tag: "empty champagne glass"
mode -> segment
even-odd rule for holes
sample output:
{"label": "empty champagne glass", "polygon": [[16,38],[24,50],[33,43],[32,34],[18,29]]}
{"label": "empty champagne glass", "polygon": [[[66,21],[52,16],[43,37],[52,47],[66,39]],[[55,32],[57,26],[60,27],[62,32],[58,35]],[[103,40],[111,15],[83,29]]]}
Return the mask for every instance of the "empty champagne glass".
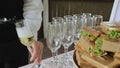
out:
{"label": "empty champagne glass", "polygon": [[71,15],[68,15],[64,16],[63,28],[62,26],[63,29],[62,32],[62,44],[64,48],[65,56],[66,59],[70,58],[69,57],[68,53],[67,55],[68,49],[70,46],[71,45],[72,45],[74,38],[74,30],[75,32],[74,28],[74,24],[72,18],[72,16]]}
{"label": "empty champagne glass", "polygon": [[63,67],[61,68],[64,68],[69,67],[67,68],[72,67],[72,66],[68,63],[71,62],[71,57],[68,53],[68,49],[72,44],[74,40],[74,35],[75,27],[72,17],[72,15],[65,15],[64,18],[64,22],[62,24],[62,40],[61,41],[64,48],[65,55],[62,57],[61,58],[63,65]]}
{"label": "empty champagne glass", "polygon": [[61,27],[59,23],[54,23],[50,22],[48,25],[47,39],[47,45],[50,50],[51,50],[53,59],[52,62],[56,64],[60,63],[59,62],[59,61],[56,55],[57,55],[57,51],[61,46],[61,41],[60,37],[62,36],[60,36],[61,28],[60,30]]}
{"label": "empty champagne glass", "polygon": [[[30,27],[28,23],[24,22],[24,20],[20,20],[15,23],[16,27],[17,34],[19,39],[22,44],[26,46],[31,48],[32,43],[35,41],[34,36]],[[40,64],[35,64],[34,68],[39,68],[40,66]]]}
{"label": "empty champagne glass", "polygon": [[59,24],[60,28],[59,35],[60,35],[60,39],[62,39],[62,33],[63,27],[62,29],[63,24],[62,24],[64,21],[62,17],[53,17],[52,19],[52,23],[55,24]]}
{"label": "empty champagne glass", "polygon": [[61,17],[53,17],[52,20],[53,23],[60,23],[58,24],[63,23],[63,18]]}
{"label": "empty champagne glass", "polygon": [[98,26],[100,26],[100,23],[103,22],[103,16],[101,15],[93,15],[92,17],[93,27]]}
{"label": "empty champagne glass", "polygon": [[82,17],[83,26],[86,26],[92,28],[93,27],[93,23],[91,21],[91,15],[93,14],[89,13],[84,13],[83,12]]}
{"label": "empty champagne glass", "polygon": [[80,31],[82,27],[82,15],[80,14],[74,14],[73,16],[73,20],[75,27],[74,42],[74,44],[80,39],[81,35]]}

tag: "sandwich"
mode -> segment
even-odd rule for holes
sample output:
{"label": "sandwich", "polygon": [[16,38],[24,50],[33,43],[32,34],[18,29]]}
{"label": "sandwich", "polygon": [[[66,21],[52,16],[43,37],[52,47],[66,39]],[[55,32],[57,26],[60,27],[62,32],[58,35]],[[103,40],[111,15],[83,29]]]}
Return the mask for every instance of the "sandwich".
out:
{"label": "sandwich", "polygon": [[116,25],[116,22],[111,23],[107,22],[102,22],[100,25],[100,27],[103,33],[105,33],[107,35],[107,39],[116,39],[120,38],[120,27],[117,23]]}
{"label": "sandwich", "polygon": [[81,37],[82,36],[90,41],[95,41],[97,38],[98,37],[100,36],[100,31],[99,31],[95,29],[89,28],[84,26],[82,29],[81,33]]}
{"label": "sandwich", "polygon": [[100,35],[102,39],[103,42],[102,43],[101,51],[102,50],[110,52],[114,52],[112,53],[116,52],[120,52],[120,48],[119,43],[120,45],[120,38],[119,40],[120,36],[120,25],[116,24],[116,22],[111,23],[107,22],[102,22],[100,26],[101,29],[103,33]]}
{"label": "sandwich", "polygon": [[[81,38],[79,42],[78,42],[76,46],[75,44],[76,54],[76,58],[77,62],[80,67],[83,65],[88,67],[89,68],[89,67],[92,68],[92,67],[95,68],[93,67],[98,68],[119,68],[116,66],[120,64],[119,63],[114,61],[113,58],[114,57],[112,57],[107,54],[108,55],[102,55],[106,53],[105,52],[101,50],[100,50],[102,46],[101,46],[103,43],[102,37],[101,36],[97,38],[95,42],[97,43],[95,43],[91,42],[86,39],[87,38],[81,37]],[[89,50],[90,48],[93,49],[93,52],[91,52]],[[92,57],[91,54],[92,53]]]}
{"label": "sandwich", "polygon": [[[95,42],[88,41],[87,39],[82,36],[81,37],[81,38],[78,45],[77,46],[81,48],[83,50],[90,54],[92,56],[96,57],[97,56],[101,56],[105,55],[106,52],[102,50],[101,49],[102,45],[102,41],[101,37],[98,37]],[[77,49],[77,48],[76,47],[76,49]]]}
{"label": "sandwich", "polygon": [[89,52],[91,56],[102,56],[106,53],[105,52],[101,50],[102,44],[102,38],[100,37],[101,33],[102,33],[100,29],[99,30],[97,26],[97,29],[93,28],[89,28],[84,26],[81,32],[81,37],[80,42],[82,46],[83,44],[84,49],[88,52]]}
{"label": "sandwich", "polygon": [[[75,48],[77,51],[76,55],[80,57],[77,57],[79,65],[80,64],[83,62],[83,60],[88,64],[89,64],[94,67],[101,68],[120,68],[117,66],[120,66],[120,45],[119,47],[120,41],[120,27],[118,25],[106,22],[102,22],[104,23],[101,23],[100,28],[99,30],[94,28],[83,27],[81,31],[81,37],[79,41],[76,45]],[[79,61],[80,59],[82,62]]]}

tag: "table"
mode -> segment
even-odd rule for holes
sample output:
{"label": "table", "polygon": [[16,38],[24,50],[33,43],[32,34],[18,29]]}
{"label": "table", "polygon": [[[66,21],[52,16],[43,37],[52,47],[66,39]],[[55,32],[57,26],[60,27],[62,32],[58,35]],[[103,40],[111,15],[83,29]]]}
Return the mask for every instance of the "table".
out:
{"label": "table", "polygon": [[[54,64],[53,66],[51,62],[52,57],[42,60],[43,68],[56,68]],[[29,64],[18,68],[33,68],[34,64],[35,63],[33,63]],[[73,59],[71,59],[73,63],[73,68],[78,68],[74,62]],[[73,56],[74,50],[70,51],[67,53],[72,55],[70,56]],[[63,56],[65,53],[58,55],[58,58]]]}

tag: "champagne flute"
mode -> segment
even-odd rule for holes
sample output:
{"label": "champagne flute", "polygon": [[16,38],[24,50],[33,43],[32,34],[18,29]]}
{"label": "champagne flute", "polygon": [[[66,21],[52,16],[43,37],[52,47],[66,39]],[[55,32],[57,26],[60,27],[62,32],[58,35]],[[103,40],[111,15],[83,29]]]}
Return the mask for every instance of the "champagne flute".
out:
{"label": "champagne flute", "polygon": [[93,27],[101,26],[100,25],[100,23],[103,22],[103,16],[101,15],[93,15],[92,17]]}
{"label": "champagne flute", "polygon": [[61,62],[64,62],[63,67],[64,68],[69,67],[67,68],[72,67],[69,62],[71,62],[71,58],[69,54],[68,53],[68,49],[72,44],[74,40],[75,27],[72,17],[72,15],[65,15],[64,18],[64,22],[62,24],[62,40],[61,41],[64,48],[65,55],[60,59],[64,60]]}
{"label": "champagne flute", "polygon": [[91,15],[93,14],[89,13],[84,13],[83,12],[82,17],[83,26],[88,26],[86,27],[92,28],[93,27],[93,23],[91,21]]}
{"label": "champagne flute", "polygon": [[72,18],[72,16],[70,15],[65,15],[64,18],[64,22],[61,24],[63,25],[62,29],[63,27],[62,32],[62,44],[64,48],[65,56],[66,60],[68,60],[70,56],[69,56],[67,52],[68,52],[68,48],[70,47],[70,44],[71,46],[74,40],[74,32],[75,32],[74,28],[75,30],[74,25]]}
{"label": "champagne flute", "polygon": [[74,44],[80,39],[81,35],[80,31],[82,27],[82,15],[80,14],[74,14],[73,16],[73,20],[75,27],[74,42]]}
{"label": "champagne flute", "polygon": [[52,20],[52,24],[60,25],[58,26],[60,27],[58,31],[59,31],[60,39],[62,39],[62,32],[63,28],[61,27],[63,27],[63,23],[64,21],[62,17],[53,17]]}
{"label": "champagne flute", "polygon": [[21,43],[28,47],[32,47],[31,46],[34,41],[34,37],[32,32],[31,31],[30,27],[25,23],[23,23],[23,20],[21,20],[16,23],[16,28],[17,34]]}
{"label": "champagne flute", "polygon": [[[33,42],[35,41],[34,36],[29,25],[29,23],[28,25],[25,21],[24,23],[24,20],[20,20],[15,23],[16,27],[17,34],[19,39],[22,44],[28,47],[33,48],[31,47]],[[35,67],[33,68],[39,68],[40,66],[40,64],[35,64]]]}
{"label": "champagne flute", "polygon": [[61,27],[59,23],[49,23],[48,26],[47,41],[47,45],[50,50],[51,50],[53,59],[52,61],[53,63],[58,64],[59,62],[58,58],[56,57],[57,53],[57,51],[61,46],[60,31],[61,33],[60,29]]}

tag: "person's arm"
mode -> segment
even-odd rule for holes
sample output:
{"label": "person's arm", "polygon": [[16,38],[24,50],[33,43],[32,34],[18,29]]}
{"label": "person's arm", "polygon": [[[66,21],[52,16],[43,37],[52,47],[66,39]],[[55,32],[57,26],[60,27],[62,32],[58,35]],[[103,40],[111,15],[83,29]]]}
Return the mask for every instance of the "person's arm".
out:
{"label": "person's arm", "polygon": [[24,6],[23,11],[23,15],[25,22],[29,24],[34,34],[35,39],[37,40],[37,31],[40,29],[42,20],[42,14],[43,8],[42,1],[40,0],[24,0]]}
{"label": "person's arm", "polygon": [[[42,1],[40,0],[24,0],[24,8],[23,9],[24,13],[23,11],[24,22],[28,24],[31,28],[33,35],[34,33],[35,40],[37,40],[37,31],[40,29],[42,20],[42,14],[43,8]],[[31,61],[33,61],[38,64],[41,62],[42,54],[43,46],[42,42],[35,41],[32,45],[32,49],[31,47],[28,47],[28,49],[31,54],[30,62]]]}

